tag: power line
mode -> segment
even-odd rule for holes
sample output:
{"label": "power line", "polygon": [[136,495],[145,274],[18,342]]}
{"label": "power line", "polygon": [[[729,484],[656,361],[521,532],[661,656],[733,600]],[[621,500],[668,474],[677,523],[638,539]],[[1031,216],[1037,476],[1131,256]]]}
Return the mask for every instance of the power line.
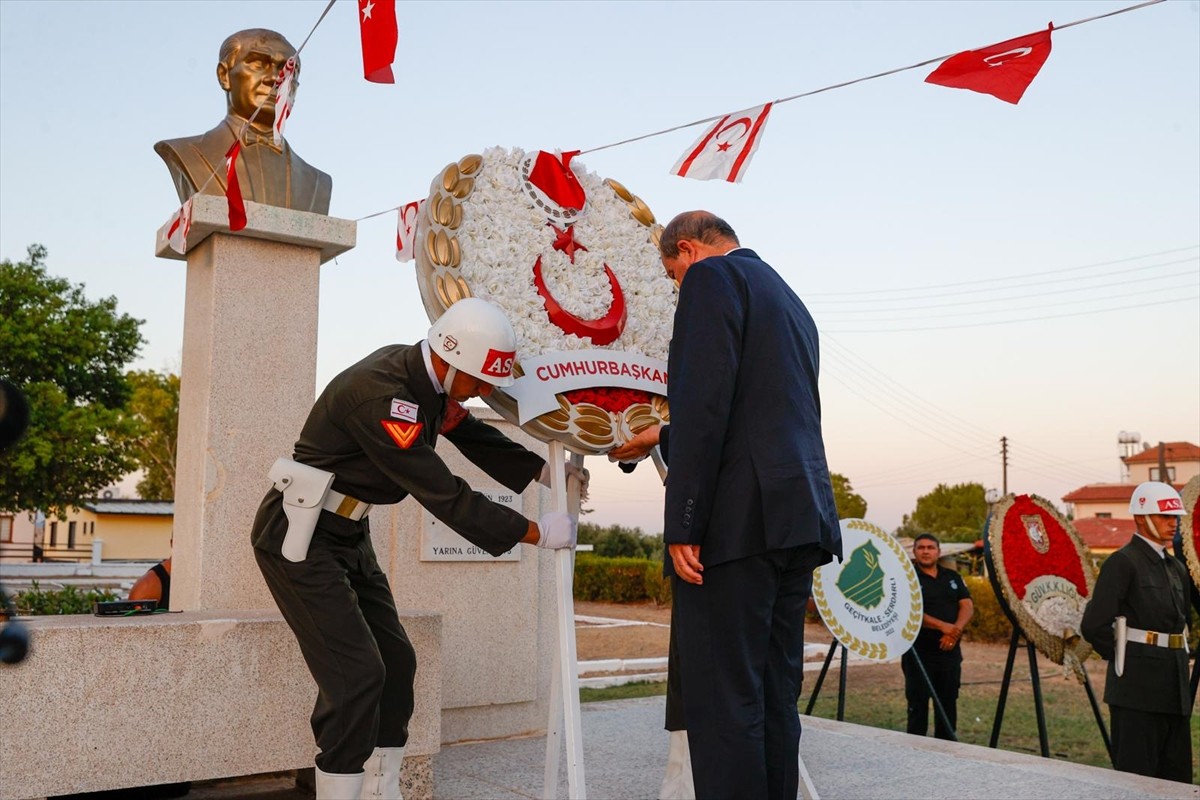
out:
{"label": "power line", "polygon": [[866,329],[847,329],[831,331],[838,334],[867,334],[948,330],[1017,324],[1029,322],[1081,316],[1177,303],[1200,301],[1200,295],[1136,304],[1126,305],[1094,310],[1043,316],[956,325]]}
{"label": "power line", "polygon": [[1090,269],[1177,253],[1200,248],[1200,244],[1159,251],[1107,261],[1078,266],[1031,272],[1014,275],[938,284],[929,284],[920,286],[883,289],[858,290],[849,292],[824,292],[806,293],[805,297],[846,296],[916,291],[1010,281],[1016,281],[1024,278]]}

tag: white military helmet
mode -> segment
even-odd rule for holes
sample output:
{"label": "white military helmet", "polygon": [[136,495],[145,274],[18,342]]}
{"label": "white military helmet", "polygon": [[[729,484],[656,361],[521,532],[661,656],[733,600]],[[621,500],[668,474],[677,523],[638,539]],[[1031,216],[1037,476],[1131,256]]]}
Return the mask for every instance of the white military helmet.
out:
{"label": "white military helmet", "polygon": [[479,298],[470,297],[459,300],[434,322],[428,333],[429,348],[451,366],[443,383],[447,393],[457,371],[462,371],[497,387],[509,387],[515,382],[512,373],[515,360],[516,342],[515,332],[504,313],[496,306]]}
{"label": "white military helmet", "polygon": [[1131,498],[1129,511],[1130,515],[1147,515],[1156,514],[1176,516],[1185,516],[1182,498],[1175,489],[1166,483],[1155,481],[1142,482],[1137,486]]}

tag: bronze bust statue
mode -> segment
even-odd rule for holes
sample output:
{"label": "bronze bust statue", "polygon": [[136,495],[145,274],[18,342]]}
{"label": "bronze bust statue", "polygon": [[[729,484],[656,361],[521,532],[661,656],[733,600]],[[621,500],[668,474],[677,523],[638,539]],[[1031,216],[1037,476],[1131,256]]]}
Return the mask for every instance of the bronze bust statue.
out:
{"label": "bronze bust statue", "polygon": [[[215,173],[205,189],[205,194],[222,195],[226,188],[225,155],[238,133],[264,97],[270,97],[242,135],[242,149],[237,164],[237,175],[244,199],[264,204],[323,214],[328,214],[332,182],[330,176],[303,161],[284,140],[278,149],[273,142],[272,129],[275,116],[273,89],[280,73],[289,58],[296,54],[295,48],[279,33],[265,29],[248,29],[232,34],[222,44],[215,73],[227,99],[227,114],[222,122],[204,134],[157,142],[153,147],[170,169],[181,203],[191,196]],[[292,96],[298,91],[300,67],[297,61]]]}

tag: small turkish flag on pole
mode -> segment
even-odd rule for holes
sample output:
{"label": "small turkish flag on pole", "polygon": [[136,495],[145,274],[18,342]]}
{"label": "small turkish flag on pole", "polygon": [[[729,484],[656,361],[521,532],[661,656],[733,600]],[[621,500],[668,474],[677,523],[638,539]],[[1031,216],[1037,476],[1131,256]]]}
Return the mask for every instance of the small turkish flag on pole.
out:
{"label": "small turkish flag on pole", "polygon": [[186,254],[187,237],[192,224],[193,210],[192,198],[189,198],[171,219],[167,235],[168,243],[171,248],[181,254]]}
{"label": "small turkish flag on pole", "polygon": [[402,263],[412,261],[415,257],[414,243],[415,239],[417,217],[425,200],[409,202],[398,209],[397,233],[396,246],[396,260]]}
{"label": "small turkish flag on pole", "polygon": [[744,111],[724,116],[708,129],[677,161],[671,172],[682,177],[703,180],[718,179],[736,183],[740,183],[752,158],[758,147],[772,104],[767,103]]}
{"label": "small turkish flag on pole", "polygon": [[395,0],[358,0],[359,18],[364,70],[364,76],[367,81],[379,83],[395,83],[392,70],[398,38],[398,32],[395,8]]}
{"label": "small turkish flag on pole", "polygon": [[291,57],[287,61],[276,81],[275,119],[273,125],[273,139],[276,146],[281,147],[283,143],[285,123],[290,115],[292,107],[292,97],[294,90],[294,80],[296,69],[295,57]]}
{"label": "small turkish flag on pole", "polygon": [[247,223],[246,214],[236,169],[236,162],[240,153],[241,141],[237,139],[226,153],[227,184],[226,193],[228,204],[229,227],[231,231],[237,231],[243,229]]}
{"label": "small turkish flag on pole", "polygon": [[1017,104],[1049,56],[1052,48],[1051,35],[1052,23],[1048,29],[979,49],[959,53],[945,60],[925,79],[927,83],[970,90],[991,95],[1006,102]]}

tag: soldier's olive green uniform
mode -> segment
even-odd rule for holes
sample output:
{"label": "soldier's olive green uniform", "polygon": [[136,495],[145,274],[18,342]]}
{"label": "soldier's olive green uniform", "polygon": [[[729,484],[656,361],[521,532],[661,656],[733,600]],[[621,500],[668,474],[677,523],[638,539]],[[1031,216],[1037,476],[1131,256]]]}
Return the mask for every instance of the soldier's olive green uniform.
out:
{"label": "soldier's olive green uniform", "polygon": [[[252,539],[258,564],[284,617],[296,635],[319,692],[311,721],[318,746],[317,767],[328,773],[358,773],[374,748],[404,746],[413,706],[414,651],[398,618],[389,583],[375,560],[366,516],[359,523],[323,510],[304,561],[293,563],[279,554],[287,526],[280,492],[270,489],[254,520]],[[432,514],[474,544],[498,557],[523,539],[529,522],[519,513],[492,502],[452,474],[434,450],[446,407],[446,398],[431,382],[419,345],[384,347],[338,375],[317,399],[295,446],[294,460],[335,474],[331,489],[370,504],[393,504],[411,495]],[[470,460],[507,488],[519,493],[540,473],[545,461],[469,415],[444,435]],[[393,436],[398,424],[404,435]]]}

